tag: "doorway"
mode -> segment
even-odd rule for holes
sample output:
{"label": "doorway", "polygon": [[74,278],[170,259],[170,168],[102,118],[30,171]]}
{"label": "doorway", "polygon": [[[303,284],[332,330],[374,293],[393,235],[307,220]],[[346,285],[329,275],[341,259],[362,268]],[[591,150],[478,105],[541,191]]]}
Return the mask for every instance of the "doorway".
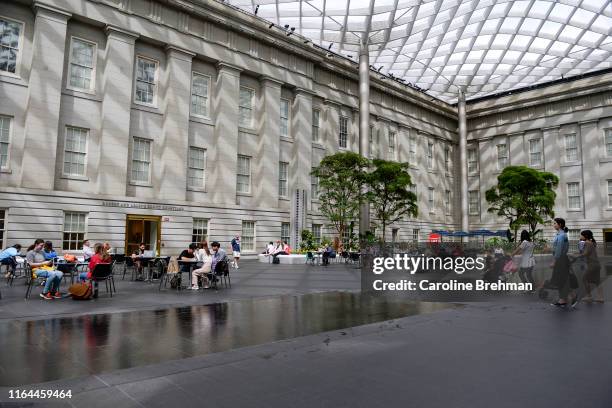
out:
{"label": "doorway", "polygon": [[161,228],[161,217],[157,216],[127,215],[126,223],[125,246],[126,255],[131,254],[139,248],[140,243],[144,243],[146,251],[152,251],[156,256],[160,256]]}
{"label": "doorway", "polygon": [[605,229],[603,230],[604,242],[604,254],[607,255],[612,255],[612,229]]}

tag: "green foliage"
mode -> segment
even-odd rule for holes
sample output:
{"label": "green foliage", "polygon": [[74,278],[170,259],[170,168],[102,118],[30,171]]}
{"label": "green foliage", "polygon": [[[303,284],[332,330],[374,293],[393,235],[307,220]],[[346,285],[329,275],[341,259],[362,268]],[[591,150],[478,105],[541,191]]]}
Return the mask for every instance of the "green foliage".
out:
{"label": "green foliage", "polygon": [[329,238],[324,236],[321,240],[320,247],[324,247],[331,246],[333,243],[331,239]]}
{"label": "green foliage", "polygon": [[331,225],[337,232],[338,236],[342,237],[350,220],[358,219],[360,201],[365,197],[362,190],[369,161],[355,152],[343,152],[325,157],[321,162],[319,166],[314,168],[311,174],[319,179],[320,192],[318,197],[320,212],[327,217]]}
{"label": "green foliage", "polygon": [[375,217],[380,221],[382,229],[382,241],[385,242],[385,230],[388,225],[398,221],[406,215],[414,217],[418,216],[417,196],[409,190],[411,184],[411,178],[408,172],[409,164],[377,159],[372,160],[373,170],[365,175],[365,181],[368,188],[367,197],[372,207]]}
{"label": "green foliage", "polygon": [[493,213],[508,220],[510,229],[514,231],[514,237],[522,225],[529,225],[531,237],[540,233],[536,226],[545,222],[545,220],[554,217],[554,205],[556,194],[554,190],[558,185],[559,181],[558,177],[549,172],[543,172],[524,166],[507,166],[498,177],[498,184],[485,192],[485,197],[490,206],[488,212]]}
{"label": "green foliage", "polygon": [[311,231],[305,229],[301,231],[301,240],[299,249],[304,252],[316,250],[317,248],[314,236]]}

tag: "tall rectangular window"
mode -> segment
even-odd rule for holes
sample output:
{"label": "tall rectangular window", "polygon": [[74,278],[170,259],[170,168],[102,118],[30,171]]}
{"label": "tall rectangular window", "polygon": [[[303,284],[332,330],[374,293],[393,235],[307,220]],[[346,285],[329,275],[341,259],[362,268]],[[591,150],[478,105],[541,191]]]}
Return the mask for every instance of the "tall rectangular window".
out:
{"label": "tall rectangular window", "polygon": [[249,128],[253,127],[253,110],[254,90],[246,87],[241,86],[239,93],[239,126]]}
{"label": "tall rectangular window", "polygon": [[503,143],[504,144],[499,144],[496,146],[497,150],[497,166],[498,170],[502,170],[506,167],[508,166],[508,153],[507,144]]}
{"label": "tall rectangular window", "polygon": [[289,135],[289,100],[285,99],[280,99],[280,135],[286,137],[290,136]]}
{"label": "tall rectangular window", "polygon": [[281,225],[281,241],[284,242],[290,243],[290,223],[286,222],[282,222]]}
{"label": "tall rectangular window", "polygon": [[342,148],[347,148],[348,132],[348,118],[346,117],[340,117],[339,141],[339,146]]}
{"label": "tall rectangular window", "polygon": [[316,176],[311,174],[311,195],[314,200],[318,199],[319,193],[319,178]]}
{"label": "tall rectangular window", "polygon": [[434,208],[435,202],[435,191],[433,187],[429,187],[428,190],[428,204],[430,214],[435,212],[435,206]]}
{"label": "tall rectangular window", "polygon": [[188,182],[188,187],[203,188],[205,187],[205,180],[206,158],[206,150],[201,148],[193,147],[189,147],[188,166],[188,172],[187,176]]}
{"label": "tall rectangular window", "polygon": [[450,190],[446,190],[445,193],[445,212],[447,215],[451,215],[452,213],[452,195]]}
{"label": "tall rectangular window", "polygon": [[474,174],[478,172],[478,156],[477,149],[474,147],[467,149],[467,158],[468,174]]}
{"label": "tall rectangular window", "polygon": [[569,229],[567,233],[568,239],[570,241],[578,241],[580,238],[580,229]]}
{"label": "tall rectangular window", "polygon": [[538,139],[533,139],[529,140],[529,162],[530,166],[535,167],[541,167],[542,163],[542,148],[541,138],[536,138]]}
{"label": "tall rectangular window", "polygon": [[372,159],[375,157],[375,153],[374,134],[374,126],[370,126],[369,129],[369,154],[368,158]]}
{"label": "tall rectangular window", "polygon": [[20,43],[23,26],[21,23],[0,17],[0,71],[14,74],[18,73],[17,65],[21,47]]}
{"label": "tall rectangular window", "polygon": [[158,62],[154,60],[139,56],[138,55],[137,60],[136,74],[135,101],[139,103],[150,105],[156,105],[157,88],[158,74],[157,75],[158,66]]}
{"label": "tall rectangular window", "polygon": [[151,141],[149,140],[138,138],[134,138],[133,141],[132,158],[131,179],[133,182],[150,183],[151,152]]}
{"label": "tall rectangular window", "polygon": [[470,215],[478,215],[480,211],[479,198],[479,191],[475,190],[473,190],[468,192],[468,211]]}
{"label": "tall rectangular window", "polygon": [[450,171],[450,159],[451,153],[450,148],[449,146],[445,146],[444,151],[444,167],[446,172]]}
{"label": "tall rectangular window", "polygon": [[567,184],[568,209],[581,209],[581,203],[580,182],[572,182]]}
{"label": "tall rectangular window", "polygon": [[285,162],[279,162],[279,197],[288,197],[288,173],[289,163]]}
{"label": "tall rectangular window", "polygon": [[395,132],[389,132],[388,137],[388,150],[389,160],[397,160],[396,153],[396,136]]}
{"label": "tall rectangular window", "polygon": [[6,212],[4,209],[0,209],[0,248],[4,249],[5,247],[5,235],[4,237],[5,230]]}
{"label": "tall rectangular window", "polygon": [[607,180],[607,185],[608,203],[608,207],[612,207],[612,180]]}
{"label": "tall rectangular window", "polygon": [[322,236],[321,233],[322,229],[322,225],[320,224],[312,224],[312,232],[314,239],[316,245],[320,244]]}
{"label": "tall rectangular window", "polygon": [[202,241],[206,240],[208,235],[208,220],[199,218],[193,218],[192,225],[192,238],[191,243],[198,244]]}
{"label": "tall rectangular window", "polygon": [[576,134],[565,134],[565,159],[569,162],[578,160],[578,155],[577,138]]}
{"label": "tall rectangular window", "polygon": [[4,169],[9,167],[9,152],[11,128],[11,118],[6,116],[0,116],[0,168]]}
{"label": "tall rectangular window", "polygon": [[245,252],[251,252],[255,250],[255,221],[242,221],[241,242],[241,250]]}
{"label": "tall rectangular window", "polygon": [[62,250],[81,250],[86,231],[87,214],[78,212],[64,212],[64,218]]}
{"label": "tall rectangular window", "polygon": [[612,128],[610,129],[606,129],[605,132],[605,138],[606,152],[607,156],[612,156]]}
{"label": "tall rectangular window", "polygon": [[210,78],[211,77],[194,72],[192,73],[191,96],[191,113],[192,115],[206,118],[209,117],[209,100]]}
{"label": "tall rectangular window", "polygon": [[313,109],[312,114],[312,139],[314,142],[318,142],[319,140],[320,117],[320,110],[316,109]]}
{"label": "tall rectangular window", "polygon": [[428,141],[426,154],[427,156],[427,168],[429,169],[433,169],[434,167],[434,147],[433,143],[429,142]]}
{"label": "tall rectangular window", "polygon": [[69,69],[69,84],[71,88],[88,91],[93,91],[95,87],[96,46],[96,43],[72,37],[71,42]]}
{"label": "tall rectangular window", "polygon": [[66,128],[64,151],[64,155],[63,174],[71,176],[86,176],[86,164],[87,140],[89,131],[85,129],[68,126]]}
{"label": "tall rectangular window", "polygon": [[237,193],[250,193],[251,181],[251,158],[247,156],[238,155],[237,168]]}
{"label": "tall rectangular window", "polygon": [[393,228],[392,231],[392,242],[394,242],[394,243],[398,241],[399,229],[397,228]]}
{"label": "tall rectangular window", "polygon": [[416,145],[416,141],[414,136],[409,137],[409,163],[414,166],[418,165],[417,164]]}
{"label": "tall rectangular window", "polygon": [[413,229],[412,232],[412,238],[413,242],[419,242],[420,229]]}

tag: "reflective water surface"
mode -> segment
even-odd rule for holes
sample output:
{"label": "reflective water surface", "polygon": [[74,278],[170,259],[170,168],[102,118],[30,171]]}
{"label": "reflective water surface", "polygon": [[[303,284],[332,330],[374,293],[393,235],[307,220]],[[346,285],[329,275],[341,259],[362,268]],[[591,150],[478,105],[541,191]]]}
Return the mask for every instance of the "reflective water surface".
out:
{"label": "reflective water surface", "polygon": [[0,386],[21,385],[55,380],[156,363],[223,351],[402,317],[430,312],[452,306],[444,303],[424,303],[369,297],[358,293],[326,292],[306,295],[291,295],[269,298],[258,298],[207,305],[182,307],[163,310],[91,315],[30,321],[16,321],[0,323]]}

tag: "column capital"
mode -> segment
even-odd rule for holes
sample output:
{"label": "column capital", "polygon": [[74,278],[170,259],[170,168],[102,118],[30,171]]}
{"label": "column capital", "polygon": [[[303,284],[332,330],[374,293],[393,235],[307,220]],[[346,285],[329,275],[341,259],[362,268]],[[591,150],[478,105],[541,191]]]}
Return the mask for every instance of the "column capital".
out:
{"label": "column capital", "polygon": [[294,89],[296,96],[311,97],[315,96],[317,94],[312,90],[311,90],[304,88],[298,87]]}
{"label": "column capital", "polygon": [[220,73],[223,71],[236,76],[239,76],[240,74],[243,70],[237,66],[224,62],[219,61],[216,65],[217,69]]}
{"label": "column capital", "polygon": [[72,13],[50,5],[43,3],[39,1],[34,1],[33,8],[37,16],[43,14],[50,18],[54,18],[59,21],[65,22],[72,17]]}
{"label": "column capital", "polygon": [[270,86],[281,87],[283,84],[283,82],[276,79],[272,77],[264,75],[263,75],[259,77],[260,82],[265,86]]}
{"label": "column capital", "polygon": [[325,105],[332,106],[338,108],[342,107],[341,106],[341,104],[335,101],[328,99],[324,99],[323,102]]}
{"label": "column capital", "polygon": [[196,54],[192,52],[182,48],[172,45],[168,44],[165,48],[166,53],[169,58],[174,58],[181,59],[188,62],[191,62],[193,58]]}
{"label": "column capital", "polygon": [[136,40],[140,35],[138,33],[124,29],[111,25],[107,25],[105,28],[105,32],[108,38],[114,38],[119,40],[130,44],[134,44]]}

